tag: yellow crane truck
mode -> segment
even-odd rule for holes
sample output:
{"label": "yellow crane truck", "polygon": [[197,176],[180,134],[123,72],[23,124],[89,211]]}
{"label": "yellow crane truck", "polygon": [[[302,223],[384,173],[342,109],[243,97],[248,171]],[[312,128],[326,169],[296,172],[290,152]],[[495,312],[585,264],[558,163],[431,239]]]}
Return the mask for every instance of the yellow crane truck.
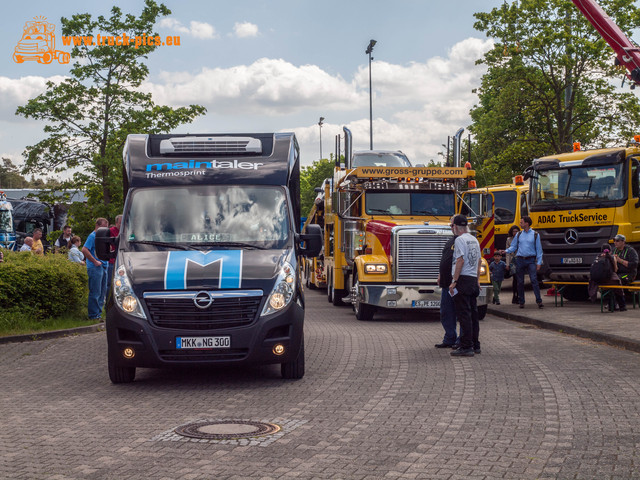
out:
{"label": "yellow crane truck", "polygon": [[[335,305],[352,304],[356,317],[360,320],[370,320],[377,309],[439,309],[441,293],[437,280],[442,249],[451,236],[450,219],[464,204],[459,192],[476,173],[469,166],[437,167],[385,166],[384,156],[390,157],[387,166],[397,162],[398,152],[366,152],[369,157],[377,157],[371,166],[352,166],[351,133],[345,128],[345,166],[336,166],[332,182],[325,182],[324,203],[324,267],[328,301]],[[480,295],[478,302],[480,316],[484,317],[488,303],[493,298],[487,263],[483,258]],[[470,221],[472,231],[482,235],[481,229],[475,228],[493,213],[479,212]],[[490,201],[482,201],[481,205],[491,205]]]}

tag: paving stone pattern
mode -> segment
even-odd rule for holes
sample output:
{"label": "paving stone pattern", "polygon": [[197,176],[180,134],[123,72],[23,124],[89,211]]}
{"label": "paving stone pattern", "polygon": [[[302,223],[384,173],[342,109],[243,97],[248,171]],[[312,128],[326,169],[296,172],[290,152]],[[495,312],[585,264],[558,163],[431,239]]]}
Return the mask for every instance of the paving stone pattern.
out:
{"label": "paving stone pattern", "polygon": [[[237,369],[140,369],[134,384],[111,385],[106,370],[106,338],[104,332],[44,341],[0,345],[0,479],[15,479],[397,479],[640,479],[640,354],[559,333],[542,330],[488,315],[481,325],[482,354],[471,358],[451,358],[448,351],[432,347],[443,338],[438,316],[384,314],[369,322],[358,322],[349,307],[332,307],[322,292],[309,291],[306,329],[307,375],[300,381],[282,380],[277,366]],[[275,439],[266,441],[192,442],[172,436],[175,427],[205,419],[238,419],[277,423],[284,427]]]}

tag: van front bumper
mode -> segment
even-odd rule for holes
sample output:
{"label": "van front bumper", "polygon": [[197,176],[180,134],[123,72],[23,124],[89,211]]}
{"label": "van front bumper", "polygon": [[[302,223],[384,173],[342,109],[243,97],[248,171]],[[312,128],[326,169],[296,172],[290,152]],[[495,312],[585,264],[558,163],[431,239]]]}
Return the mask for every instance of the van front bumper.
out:
{"label": "van front bumper", "polygon": [[[151,321],[128,315],[110,301],[107,310],[106,327],[110,360],[117,366],[142,367],[159,367],[183,365],[213,365],[268,364],[284,363],[297,359],[303,340],[304,309],[298,302],[294,300],[283,311],[262,317],[258,315],[251,324],[240,327],[232,327],[208,330],[160,328]],[[230,346],[226,348],[177,348],[177,338],[191,337],[195,338],[212,337],[230,337]],[[279,355],[273,352],[276,345],[284,346],[284,353]]]}

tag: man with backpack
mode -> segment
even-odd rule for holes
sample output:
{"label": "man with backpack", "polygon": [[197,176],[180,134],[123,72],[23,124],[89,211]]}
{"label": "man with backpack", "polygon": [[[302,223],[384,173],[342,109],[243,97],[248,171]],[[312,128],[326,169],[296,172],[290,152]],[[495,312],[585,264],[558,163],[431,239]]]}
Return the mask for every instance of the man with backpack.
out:
{"label": "man with backpack", "polygon": [[623,285],[627,285],[631,283],[635,280],[638,266],[638,254],[633,247],[626,245],[626,237],[621,234],[617,234],[614,238],[614,242],[615,248],[613,252],[618,268],[617,273]]}
{"label": "man with backpack", "polygon": [[[596,302],[597,296],[598,286],[602,284],[614,284],[621,285],[620,279],[616,272],[619,271],[616,259],[610,252],[610,245],[606,244],[602,246],[602,253],[596,257],[590,268],[590,279],[588,287],[589,298],[592,302]],[[626,303],[622,289],[615,289],[614,293],[615,297],[615,301],[618,305],[620,311],[626,311]],[[612,310],[609,306],[610,312],[615,310],[615,303]]]}
{"label": "man with backpack", "polygon": [[542,257],[543,253],[539,234],[531,229],[532,219],[528,216],[523,216],[520,222],[522,230],[516,234],[508,249],[500,251],[502,254],[507,253],[515,253],[516,257],[516,271],[518,287],[518,294],[519,308],[524,308],[525,301],[524,290],[524,275],[528,272],[538,307],[543,308],[542,300],[540,294],[540,290],[537,278],[537,273],[540,269],[542,264]]}

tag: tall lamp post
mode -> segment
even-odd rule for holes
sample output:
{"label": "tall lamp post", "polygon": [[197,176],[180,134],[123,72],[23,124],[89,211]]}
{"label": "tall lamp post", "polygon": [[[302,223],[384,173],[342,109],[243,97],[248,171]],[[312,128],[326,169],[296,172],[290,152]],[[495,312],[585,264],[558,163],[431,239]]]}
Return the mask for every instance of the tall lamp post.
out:
{"label": "tall lamp post", "polygon": [[372,90],[371,69],[372,53],[373,49],[377,42],[372,39],[369,44],[365,52],[369,57],[369,79],[370,101],[370,150],[373,150],[373,144],[372,121]]}
{"label": "tall lamp post", "polygon": [[319,124],[320,143],[320,160],[322,160],[322,139],[321,135],[323,122],[324,121],[324,117],[320,117],[319,119],[318,126]]}

